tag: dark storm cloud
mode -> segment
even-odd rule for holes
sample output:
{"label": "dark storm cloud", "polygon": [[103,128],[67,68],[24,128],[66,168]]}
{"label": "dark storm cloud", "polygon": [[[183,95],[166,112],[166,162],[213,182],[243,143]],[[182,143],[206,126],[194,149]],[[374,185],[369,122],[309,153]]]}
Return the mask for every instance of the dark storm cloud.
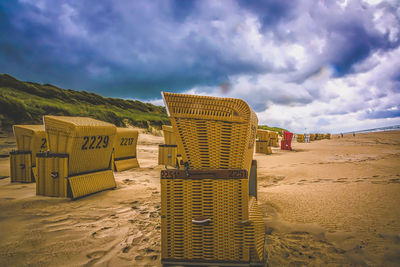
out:
{"label": "dark storm cloud", "polygon": [[[227,80],[228,75],[244,73],[260,73],[269,68],[259,62],[241,58],[238,51],[234,51],[228,47],[219,30],[215,30],[210,24],[211,20],[197,15],[192,18],[195,26],[186,28],[184,22],[192,13],[207,8],[197,5],[197,1],[186,1],[182,6],[176,1],[163,1],[156,3],[145,1],[123,1],[112,3],[108,1],[98,1],[95,5],[87,0],[71,3],[60,1],[47,1],[42,9],[30,3],[4,2],[0,4],[3,19],[1,29],[4,35],[0,42],[0,58],[4,64],[0,72],[8,72],[26,80],[56,83],[61,86],[82,89],[95,90],[106,95],[139,98],[144,99],[158,97],[160,90],[182,91],[196,85],[215,85]],[[212,19],[217,21],[222,20],[225,15],[216,13]]]}
{"label": "dark storm cloud", "polygon": [[[399,8],[389,2],[384,2],[376,6],[371,6],[358,0],[349,0],[347,6],[342,6],[340,1],[291,1],[287,0],[253,1],[236,0],[218,1],[187,1],[171,0],[149,1],[99,1],[19,0],[21,1],[0,1],[0,71],[14,75],[19,79],[55,84],[62,87],[94,91],[109,96],[142,99],[158,99],[160,90],[180,92],[199,87],[204,88],[203,92],[212,94],[221,83],[232,81],[232,77],[269,77],[262,79],[255,78],[243,86],[232,83],[233,95],[244,98],[258,111],[262,111],[276,104],[289,107],[307,105],[317,101],[327,102],[338,97],[332,94],[327,95],[323,90],[324,82],[314,82],[326,68],[332,69],[332,75],[326,79],[343,78],[358,72],[368,72],[379,64],[371,59],[374,53],[384,54],[399,47],[400,30]],[[399,71],[392,70],[374,78],[369,85],[380,88],[380,92],[366,92],[363,97],[372,100],[378,95],[386,96],[391,93],[399,92]],[[354,110],[354,106],[340,107],[340,111],[330,110],[328,114],[342,115]],[[384,29],[379,31],[375,19],[378,11],[383,14],[379,19]],[[296,46],[304,50],[304,55],[297,57],[300,53]]]}
{"label": "dark storm cloud", "polygon": [[289,0],[268,0],[270,1],[257,0],[253,1],[239,0],[238,2],[242,8],[247,9],[257,15],[262,25],[264,30],[268,30],[271,26],[280,22],[286,19],[290,19],[290,18],[295,16],[294,12],[297,4],[295,1]]}

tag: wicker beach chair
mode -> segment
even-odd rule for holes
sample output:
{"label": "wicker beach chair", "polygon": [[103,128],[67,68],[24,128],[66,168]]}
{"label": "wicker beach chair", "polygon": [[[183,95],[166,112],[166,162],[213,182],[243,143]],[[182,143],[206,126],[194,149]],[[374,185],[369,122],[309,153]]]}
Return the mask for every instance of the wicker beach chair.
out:
{"label": "wicker beach chair", "polygon": [[304,134],[297,134],[297,142],[302,143],[304,143]]}
{"label": "wicker beach chair", "polygon": [[112,151],[116,133],[116,129],[115,125],[90,118],[80,117],[48,116],[43,117],[46,132],[48,139],[49,151],[45,153],[41,153],[37,154],[38,170],[38,178],[36,186],[36,191],[37,195],[77,198],[100,191],[116,187],[112,167]]}
{"label": "wicker beach chair", "polygon": [[43,125],[14,125],[13,128],[14,135],[16,139],[17,149],[10,152],[10,176],[11,182],[35,182],[37,177],[36,158],[37,153],[46,151],[48,149],[46,137],[44,127]]}
{"label": "wicker beach chair", "polygon": [[281,150],[292,150],[291,143],[293,137],[293,133],[287,131],[283,131],[283,139],[281,141]]}
{"label": "wicker beach chair", "polygon": [[124,128],[116,128],[116,137],[114,142],[113,159],[114,169],[118,172],[134,168],[138,168],[139,164],[137,158],[137,151],[138,131],[134,129]]}
{"label": "wicker beach chair", "polygon": [[161,172],[161,201],[162,262],[165,266],[169,264],[190,265],[209,265],[244,266],[252,264],[264,265],[264,224],[254,196],[249,196],[249,175],[251,166],[257,127],[257,116],[244,101],[236,99],[199,96],[168,93],[162,93],[170,117],[173,130],[176,134],[177,143],[182,149],[182,158],[186,169],[165,170]]}
{"label": "wicker beach chair", "polygon": [[270,131],[261,129],[259,129],[257,130],[256,149],[256,153],[260,153],[269,155],[272,154],[271,144],[270,135]]}

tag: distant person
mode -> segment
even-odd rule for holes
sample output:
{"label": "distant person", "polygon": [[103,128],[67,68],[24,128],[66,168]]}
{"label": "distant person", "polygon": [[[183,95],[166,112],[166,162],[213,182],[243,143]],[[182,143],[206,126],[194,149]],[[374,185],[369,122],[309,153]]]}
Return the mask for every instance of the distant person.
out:
{"label": "distant person", "polygon": [[355,137],[355,132],[353,132],[353,137]]}
{"label": "distant person", "polygon": [[341,137],[343,138],[343,133],[341,133]]}

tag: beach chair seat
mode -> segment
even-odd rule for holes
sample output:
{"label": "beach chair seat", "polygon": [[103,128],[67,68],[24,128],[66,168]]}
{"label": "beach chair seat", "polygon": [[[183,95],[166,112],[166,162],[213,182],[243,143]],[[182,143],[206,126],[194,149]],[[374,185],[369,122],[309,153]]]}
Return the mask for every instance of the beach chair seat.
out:
{"label": "beach chair seat", "polygon": [[14,125],[13,128],[14,135],[16,139],[17,149],[10,152],[10,176],[11,182],[27,182],[25,183],[35,182],[37,177],[36,158],[36,154],[40,152],[48,150],[46,135],[43,125]]}
{"label": "beach chair seat", "polygon": [[80,117],[52,116],[44,116],[44,120],[45,128],[48,139],[49,151],[45,153],[37,153],[38,178],[36,186],[36,195],[76,198],[104,190],[116,187],[115,181],[112,169],[112,158],[113,146],[116,134],[116,129],[115,125],[90,118]]}
{"label": "beach chair seat", "polygon": [[[186,169],[165,170],[161,171],[161,200],[162,264],[217,265],[221,264],[233,266],[237,265],[264,264],[264,246],[265,226],[254,195],[256,183],[250,183],[249,174],[252,166],[256,168],[252,159],[257,128],[257,116],[243,100],[234,99],[163,93],[163,97],[169,114],[178,145],[182,147],[182,158]],[[249,196],[249,182],[252,188],[252,196]]]}
{"label": "beach chair seat", "polygon": [[113,159],[114,170],[118,172],[130,169],[139,167],[137,156],[137,152],[138,130],[127,128],[122,128],[118,127],[116,130],[116,137],[114,142]]}

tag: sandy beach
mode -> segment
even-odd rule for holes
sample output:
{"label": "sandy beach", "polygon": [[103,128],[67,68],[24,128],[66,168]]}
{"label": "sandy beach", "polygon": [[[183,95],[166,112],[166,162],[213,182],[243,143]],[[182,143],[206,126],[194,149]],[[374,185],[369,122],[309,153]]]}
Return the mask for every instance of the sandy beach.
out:
{"label": "sandy beach", "polygon": [[[309,143],[293,143],[294,151],[283,151],[274,147],[272,155],[254,154],[258,164],[258,199],[266,222],[268,266],[400,266],[400,131],[385,132],[358,134],[354,137],[349,134],[340,139],[334,135],[331,140],[322,140]],[[35,184],[10,183],[10,178],[1,178],[0,183],[0,266],[80,266],[84,265],[117,266],[160,266],[160,187],[159,172],[165,167],[157,165],[158,144],[163,143],[163,137],[140,133],[138,145],[138,158],[141,168],[115,174],[117,188],[72,201],[68,199],[35,196]],[[13,137],[3,134],[0,138],[0,154],[7,154],[15,145]],[[0,177],[9,176],[9,158],[0,157]]]}

